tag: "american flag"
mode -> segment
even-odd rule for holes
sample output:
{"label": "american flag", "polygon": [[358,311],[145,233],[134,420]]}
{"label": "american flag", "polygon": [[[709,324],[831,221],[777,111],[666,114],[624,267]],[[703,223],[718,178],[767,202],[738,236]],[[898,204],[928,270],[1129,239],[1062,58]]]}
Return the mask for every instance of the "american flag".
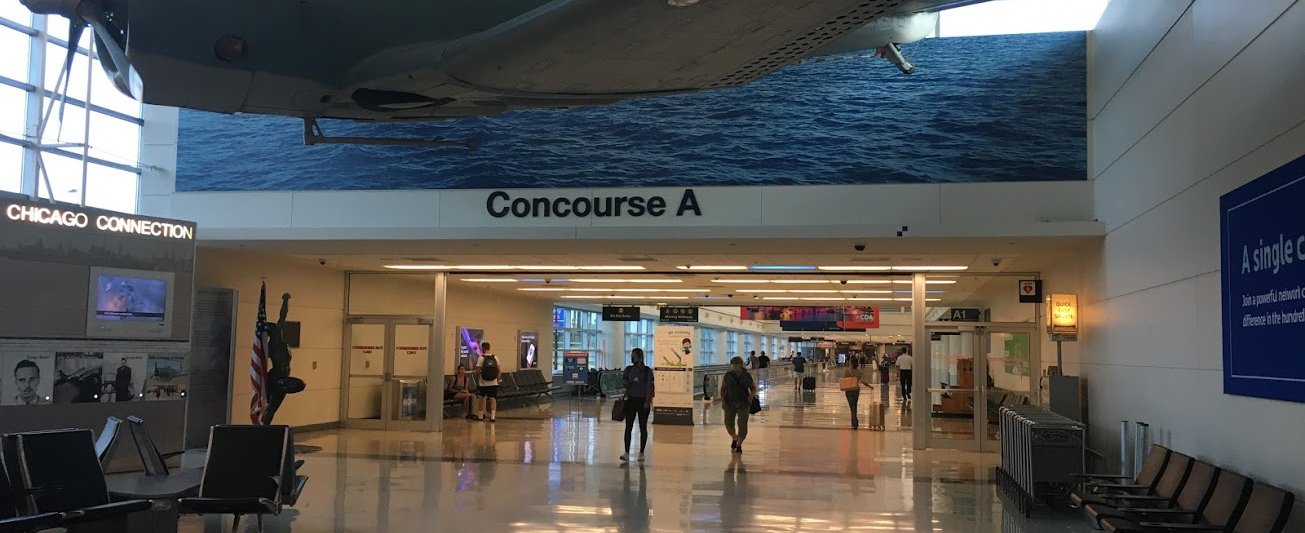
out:
{"label": "american flag", "polygon": [[266,306],[266,286],[264,281],[261,286],[251,362],[250,374],[252,389],[250,407],[250,417],[252,425],[262,425],[262,416],[267,407],[268,402],[267,395],[267,346],[268,340]]}

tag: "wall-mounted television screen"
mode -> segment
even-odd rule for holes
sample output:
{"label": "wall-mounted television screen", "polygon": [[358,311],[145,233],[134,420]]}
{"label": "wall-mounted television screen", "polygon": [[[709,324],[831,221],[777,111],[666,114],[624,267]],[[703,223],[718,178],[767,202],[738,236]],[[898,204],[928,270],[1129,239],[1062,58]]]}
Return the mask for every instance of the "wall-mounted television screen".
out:
{"label": "wall-mounted television screen", "polygon": [[174,275],[169,272],[161,272],[91,267],[87,321],[87,335],[93,337],[134,338],[165,338],[171,336],[172,310]]}

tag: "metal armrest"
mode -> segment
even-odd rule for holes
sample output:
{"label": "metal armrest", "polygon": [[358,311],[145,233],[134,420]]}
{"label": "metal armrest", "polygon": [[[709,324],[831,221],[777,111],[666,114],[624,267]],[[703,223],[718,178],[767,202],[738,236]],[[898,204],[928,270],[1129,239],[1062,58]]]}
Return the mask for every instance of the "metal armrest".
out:
{"label": "metal armrest", "polygon": [[1100,489],[1127,490],[1150,490],[1151,486],[1131,484],[1090,484],[1087,488]]}
{"label": "metal armrest", "polygon": [[1150,528],[1191,531],[1223,531],[1227,528],[1212,525],[1200,524],[1173,523],[1151,522],[1141,522],[1139,525]]}
{"label": "metal armrest", "polygon": [[1117,508],[1118,511],[1138,514],[1159,515],[1157,514],[1178,515],[1195,515],[1196,512],[1179,509],[1138,508],[1124,507],[1126,508]]}
{"label": "metal armrest", "polygon": [[1124,494],[1118,495],[1110,496],[1111,499],[1143,501],[1173,501],[1173,498],[1156,495],[1146,495]]}
{"label": "metal armrest", "polygon": [[160,458],[164,460],[177,456],[184,454],[186,452],[183,450],[179,451],[164,453],[160,453]]}
{"label": "metal armrest", "polygon": [[1116,475],[1102,475],[1078,473],[1080,474],[1072,474],[1070,477],[1082,479],[1102,479],[1125,480],[1130,480],[1134,478],[1132,476]]}

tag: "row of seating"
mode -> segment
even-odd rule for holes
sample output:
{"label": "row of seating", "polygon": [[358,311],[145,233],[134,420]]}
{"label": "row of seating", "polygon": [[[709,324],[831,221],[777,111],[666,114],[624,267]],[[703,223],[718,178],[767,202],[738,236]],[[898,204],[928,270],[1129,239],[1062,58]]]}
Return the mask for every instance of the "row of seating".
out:
{"label": "row of seating", "polygon": [[[308,478],[296,474],[303,461],[294,461],[291,429],[287,426],[213,426],[201,481],[180,480],[186,486],[147,499],[136,493],[120,501],[113,501],[102,465],[111,454],[122,420],[111,417],[99,439],[93,440],[90,429],[62,429],[4,435],[0,456],[0,533],[24,533],[57,527],[72,528],[91,523],[96,531],[132,531],[128,521],[133,514],[152,510],[156,499],[175,500],[178,511],[193,514],[233,514],[238,527],[241,515],[256,514],[261,532],[263,514],[278,514],[284,505],[294,505]],[[140,418],[128,418],[146,476],[156,478],[170,475],[165,454],[159,452]]]}
{"label": "row of seating", "polygon": [[[499,400],[505,400],[517,398],[528,398],[536,401],[540,396],[551,396],[556,389],[552,384],[551,379],[545,377],[540,369],[525,369],[519,371],[501,374],[498,395]],[[475,391],[479,386],[479,378],[472,374],[467,374],[468,390]],[[454,399],[445,399],[444,404],[445,408],[460,404],[462,400]],[[445,383],[451,383],[454,376],[446,374]]]}
{"label": "row of seating", "polygon": [[1070,496],[1074,505],[1082,509],[1096,527],[1113,532],[1142,533],[1178,531],[1217,531],[1241,533],[1281,533],[1286,526],[1294,503],[1294,494],[1158,445],[1152,445],[1136,477],[1130,481],[1127,477],[1107,475],[1080,475],[1082,488]]}

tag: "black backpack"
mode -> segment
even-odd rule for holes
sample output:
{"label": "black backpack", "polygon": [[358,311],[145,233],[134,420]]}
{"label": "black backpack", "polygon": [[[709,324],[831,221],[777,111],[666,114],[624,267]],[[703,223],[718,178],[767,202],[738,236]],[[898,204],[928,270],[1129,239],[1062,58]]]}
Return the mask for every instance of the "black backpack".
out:
{"label": "black backpack", "polygon": [[482,370],[481,371],[481,379],[487,381],[493,381],[499,379],[500,375],[500,369],[496,357],[497,356],[489,355],[484,358]]}

